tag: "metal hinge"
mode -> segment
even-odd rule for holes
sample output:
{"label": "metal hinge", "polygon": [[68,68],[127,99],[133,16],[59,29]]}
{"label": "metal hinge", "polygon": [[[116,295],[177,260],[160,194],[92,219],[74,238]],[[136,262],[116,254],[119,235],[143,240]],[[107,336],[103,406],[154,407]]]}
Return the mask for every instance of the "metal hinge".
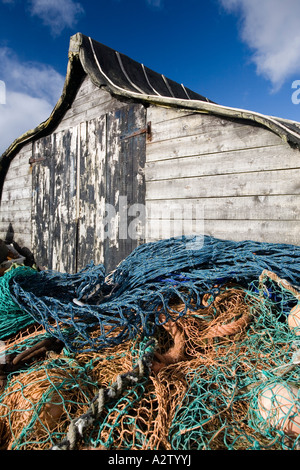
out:
{"label": "metal hinge", "polygon": [[45,157],[41,157],[37,158],[31,157],[29,160],[29,164],[37,163],[45,160]]}
{"label": "metal hinge", "polygon": [[150,141],[152,136],[151,121],[149,121],[146,127],[137,131],[127,135],[121,136],[121,140],[129,139],[130,138],[143,134],[147,134],[147,140]]}

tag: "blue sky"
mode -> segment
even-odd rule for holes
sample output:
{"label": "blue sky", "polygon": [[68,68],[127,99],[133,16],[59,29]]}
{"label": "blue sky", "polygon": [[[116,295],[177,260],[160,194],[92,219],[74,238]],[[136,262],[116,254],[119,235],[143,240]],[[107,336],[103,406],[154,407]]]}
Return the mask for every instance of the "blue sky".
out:
{"label": "blue sky", "polygon": [[[5,100],[0,96],[0,154],[21,134],[37,125],[48,117],[61,93],[67,68],[69,37],[77,32],[81,32],[123,53],[220,104],[256,111],[265,114],[300,121],[300,90],[300,40],[300,0],[294,0],[74,0],[0,0],[0,80],[6,84]],[[298,99],[293,104],[292,95]]]}

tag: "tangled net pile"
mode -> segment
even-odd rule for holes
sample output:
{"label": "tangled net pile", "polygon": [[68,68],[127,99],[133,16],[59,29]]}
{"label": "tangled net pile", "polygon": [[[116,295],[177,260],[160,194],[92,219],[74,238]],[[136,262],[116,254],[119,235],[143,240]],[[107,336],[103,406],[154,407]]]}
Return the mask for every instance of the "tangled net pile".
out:
{"label": "tangled net pile", "polygon": [[[141,245],[111,273],[106,276],[103,266],[91,265],[75,275],[32,270],[29,275],[16,267],[14,275],[7,273],[1,278],[3,298],[10,296],[12,306],[22,314],[22,324],[16,334],[15,316],[2,300],[0,315],[5,317],[5,327],[0,337],[5,343],[2,388],[0,398],[0,449],[46,449],[193,450],[299,449],[300,444],[300,396],[299,391],[300,335],[300,247],[252,242],[233,242],[204,237],[203,244],[197,239],[182,237]],[[8,335],[10,320],[12,333]]]}

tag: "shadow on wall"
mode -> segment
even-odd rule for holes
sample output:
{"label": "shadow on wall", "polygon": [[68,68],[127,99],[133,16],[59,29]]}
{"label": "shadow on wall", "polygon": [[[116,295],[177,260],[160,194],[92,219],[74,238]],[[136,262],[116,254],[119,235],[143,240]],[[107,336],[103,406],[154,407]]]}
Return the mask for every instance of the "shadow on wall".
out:
{"label": "shadow on wall", "polygon": [[18,243],[14,241],[14,230],[12,225],[10,222],[6,235],[5,240],[0,240],[0,275],[3,275],[6,270],[10,268],[11,265],[15,263],[18,264],[32,267],[35,263],[34,257],[31,251],[26,247],[21,247]]}

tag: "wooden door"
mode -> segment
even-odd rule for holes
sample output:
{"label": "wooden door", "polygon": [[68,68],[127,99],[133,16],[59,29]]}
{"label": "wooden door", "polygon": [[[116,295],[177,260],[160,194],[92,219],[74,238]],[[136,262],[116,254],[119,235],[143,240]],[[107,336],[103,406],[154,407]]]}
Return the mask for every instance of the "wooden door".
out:
{"label": "wooden door", "polygon": [[126,257],[138,244],[144,241],[143,230],[134,239],[128,231],[136,219],[142,220],[139,214],[135,213],[136,204],[145,205],[145,186],[144,177],[146,134],[146,113],[143,105],[129,105],[88,122],[82,126],[80,134],[80,206],[78,248],[78,269],[82,268],[92,260],[97,264],[103,263],[108,271],[114,269],[120,261]]}
{"label": "wooden door", "polygon": [[[142,214],[136,211],[136,204],[145,205],[145,187],[144,176],[146,133],[146,109],[140,104],[131,104],[66,130],[38,140],[33,147],[33,233],[33,247],[38,263],[63,272],[77,272],[93,260],[96,264],[103,263],[109,272],[140,243],[144,241]],[[138,233],[132,238],[132,227],[138,226]]]}
{"label": "wooden door", "polygon": [[63,272],[76,272],[76,250],[77,228],[76,218],[77,190],[76,178],[77,170],[77,127],[59,132],[43,138],[34,143],[33,148],[32,180],[33,188],[32,219],[32,246],[38,264]]}

